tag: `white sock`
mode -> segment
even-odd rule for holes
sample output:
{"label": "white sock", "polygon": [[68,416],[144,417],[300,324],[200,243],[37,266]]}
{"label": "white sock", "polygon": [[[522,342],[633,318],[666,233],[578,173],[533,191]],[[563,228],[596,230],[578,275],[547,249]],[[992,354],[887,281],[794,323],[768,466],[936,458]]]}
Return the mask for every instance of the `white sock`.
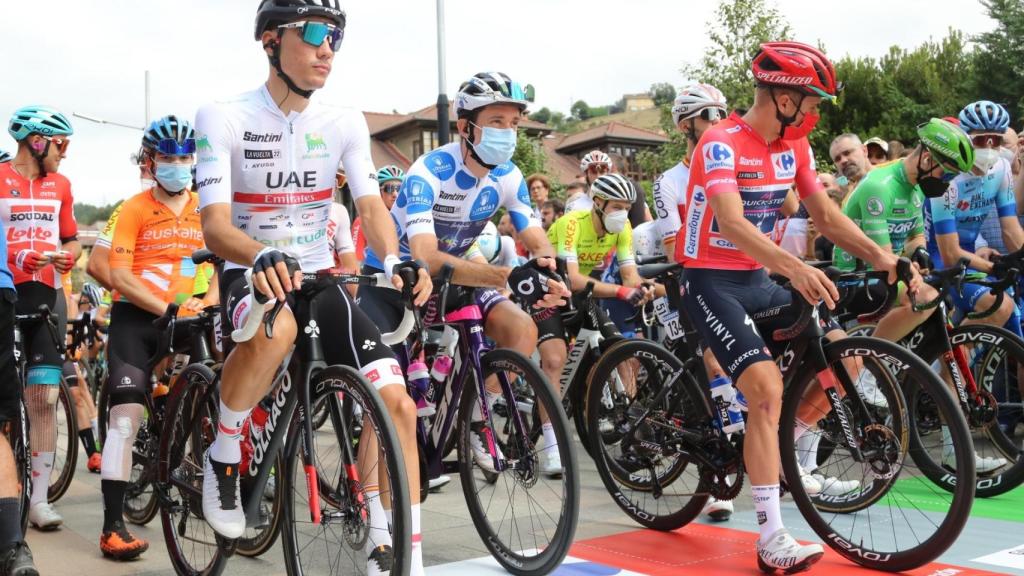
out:
{"label": "white sock", "polygon": [[391,509],[385,509],[384,512],[385,512],[385,516],[387,520],[389,528],[389,532],[393,523],[393,510]]}
{"label": "white sock", "polygon": [[226,463],[238,463],[241,459],[240,441],[242,434],[242,426],[252,408],[241,411],[232,410],[221,401],[219,410],[218,433],[214,442],[210,448],[210,457],[217,462]]}
{"label": "white sock", "polygon": [[365,550],[368,555],[372,550],[378,546],[383,545],[391,546],[392,542],[389,519],[382,504],[379,491],[379,486],[367,487],[366,495],[369,518],[369,535],[365,546]]}
{"label": "white sock", "polygon": [[99,418],[95,417],[90,419],[90,424],[93,431],[94,437],[98,440],[100,437],[98,425],[98,419]]}
{"label": "white sock", "polygon": [[751,486],[760,533],[760,542],[765,543],[778,530],[783,528],[779,499],[780,491],[780,485],[773,485]]}
{"label": "white sock", "polygon": [[558,454],[558,446],[552,423],[544,423],[542,426],[542,430],[545,443],[544,450],[553,454]]}
{"label": "white sock", "polygon": [[[496,400],[502,396],[502,391],[492,392],[489,390],[485,390],[485,394],[488,410],[492,410]],[[478,403],[475,403],[473,409],[472,421],[477,422],[483,420],[479,405]]]}
{"label": "white sock", "polygon": [[425,569],[423,563],[423,556],[421,542],[420,503],[410,506],[410,515],[412,520],[411,541],[411,555],[410,576],[425,576]]}
{"label": "white sock", "polygon": [[795,419],[794,434],[794,442],[798,442],[803,436],[807,432],[815,427],[808,424],[798,418]]}
{"label": "white sock", "polygon": [[955,451],[952,441],[950,432],[948,427],[944,425],[941,426],[942,442],[942,453],[943,457],[952,457]]}
{"label": "white sock", "polygon": [[48,502],[48,489],[53,465],[55,457],[55,452],[33,452],[31,458],[32,480],[32,491],[30,501],[30,507],[41,502]]}
{"label": "white sock", "polygon": [[818,447],[821,437],[820,431],[815,429],[808,434],[803,434],[796,443],[796,455],[800,466],[805,472],[810,473],[817,469],[817,455]]}

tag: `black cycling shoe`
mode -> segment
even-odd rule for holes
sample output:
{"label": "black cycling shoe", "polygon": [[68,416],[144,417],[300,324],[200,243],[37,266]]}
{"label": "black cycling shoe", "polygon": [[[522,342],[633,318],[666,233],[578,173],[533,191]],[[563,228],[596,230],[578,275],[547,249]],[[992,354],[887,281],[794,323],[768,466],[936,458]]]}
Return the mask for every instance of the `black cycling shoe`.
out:
{"label": "black cycling shoe", "polygon": [[0,576],[39,576],[39,570],[35,567],[32,554],[26,542],[19,542],[12,548],[0,554]]}

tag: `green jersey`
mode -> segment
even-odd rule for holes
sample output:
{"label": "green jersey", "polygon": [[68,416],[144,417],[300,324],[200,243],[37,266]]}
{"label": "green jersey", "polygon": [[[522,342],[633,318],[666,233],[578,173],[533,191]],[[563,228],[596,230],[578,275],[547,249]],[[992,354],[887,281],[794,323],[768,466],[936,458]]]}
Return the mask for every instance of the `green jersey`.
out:
{"label": "green jersey", "polygon": [[[861,228],[868,237],[881,246],[890,245],[894,253],[901,254],[908,239],[923,234],[924,228],[922,213],[924,197],[918,186],[912,185],[907,181],[902,160],[882,165],[871,170],[850,195],[842,211]],[[856,268],[856,258],[836,245],[833,258],[836,267],[845,272]]]}

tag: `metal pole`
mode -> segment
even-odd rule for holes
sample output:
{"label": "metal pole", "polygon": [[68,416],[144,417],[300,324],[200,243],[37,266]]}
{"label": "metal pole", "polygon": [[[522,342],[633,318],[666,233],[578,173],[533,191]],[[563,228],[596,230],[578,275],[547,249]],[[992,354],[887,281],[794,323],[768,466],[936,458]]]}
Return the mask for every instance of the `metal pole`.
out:
{"label": "metal pole", "polygon": [[446,94],[445,49],[444,4],[444,0],[437,0],[437,32],[438,54],[438,87],[439,93],[437,102],[438,136],[439,145],[446,145],[449,141],[450,122],[449,117],[449,102]]}
{"label": "metal pole", "polygon": [[150,74],[149,70],[145,70],[145,110],[144,125],[148,126],[150,122]]}

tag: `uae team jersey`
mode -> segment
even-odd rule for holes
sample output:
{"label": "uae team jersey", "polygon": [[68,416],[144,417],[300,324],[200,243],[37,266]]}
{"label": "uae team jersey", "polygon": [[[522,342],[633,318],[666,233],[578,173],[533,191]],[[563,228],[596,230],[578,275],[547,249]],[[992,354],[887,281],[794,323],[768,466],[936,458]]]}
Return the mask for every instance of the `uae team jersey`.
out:
{"label": "uae team jersey", "polygon": [[[520,232],[529,227],[539,227],[540,223],[533,215],[529,193],[521,171],[511,162],[500,164],[479,180],[463,165],[460,143],[451,143],[421,156],[408,171],[391,213],[396,224],[400,247],[400,256],[404,259],[410,258],[409,240],[417,235],[430,234],[436,236],[439,250],[456,257],[461,257],[471,248],[487,223],[501,206],[507,209],[515,229]],[[365,264],[383,270],[382,260],[367,247]]]}
{"label": "uae team jersey", "polygon": [[[284,115],[264,86],[231,100],[201,107],[196,119],[197,181],[201,208],[219,203],[230,204],[233,224],[258,242],[281,250],[297,258],[303,271],[316,271],[334,267],[334,250],[327,238],[336,173],[340,165],[346,172],[353,199],[379,194],[375,168],[371,159],[369,134],[364,115],[353,109],[310,102],[305,110]],[[252,266],[249,262],[227,262],[226,269]]]}
{"label": "uae team jersey", "polygon": [[49,173],[44,177],[29,181],[15,171],[10,162],[0,164],[0,218],[3,222],[7,245],[7,260],[16,285],[28,282],[41,282],[55,289],[61,285],[60,276],[52,265],[45,266],[34,274],[29,274],[16,267],[17,254],[23,250],[33,250],[39,252],[60,251],[63,244],[77,239],[77,224],[74,218],[71,186],[67,178],[58,173]]}
{"label": "uae team jersey", "polygon": [[734,112],[730,117],[709,129],[700,140],[692,160],[685,205],[679,208],[682,225],[676,240],[675,259],[689,268],[705,268],[735,270],[757,270],[763,266],[721,235],[709,199],[721,194],[738,194],[742,203],[744,218],[767,237],[771,237],[782,205],[789,190],[795,184],[801,199],[821,191],[807,139],[766,141]]}
{"label": "uae team jersey", "polygon": [[680,162],[659,176],[655,181],[653,187],[653,195],[659,240],[663,240],[676,237],[681,227],[680,217],[685,201],[690,173],[690,168],[686,162]]}

